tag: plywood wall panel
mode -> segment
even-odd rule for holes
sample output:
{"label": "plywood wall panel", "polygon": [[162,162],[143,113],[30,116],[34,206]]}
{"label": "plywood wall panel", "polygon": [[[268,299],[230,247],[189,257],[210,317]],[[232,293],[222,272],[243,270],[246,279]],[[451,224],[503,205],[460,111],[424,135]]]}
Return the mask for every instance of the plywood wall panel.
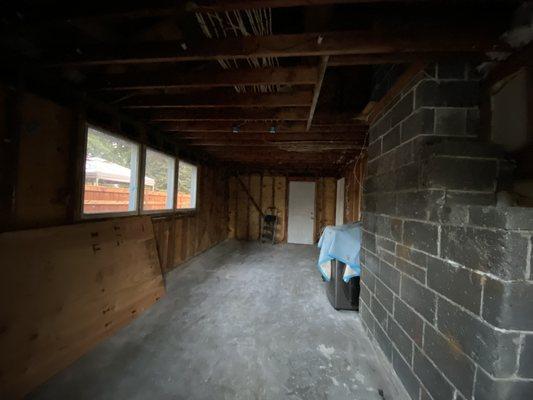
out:
{"label": "plywood wall panel", "polygon": [[97,222],[0,234],[0,252],[3,260],[0,272],[0,320],[2,324],[0,336],[0,398],[18,398],[79,357],[103,338],[110,335],[164,295],[164,288],[152,225],[151,217],[134,217]]}
{"label": "plywood wall panel", "polygon": [[68,196],[71,180],[69,166],[71,141],[75,130],[76,122],[75,113],[68,109],[50,101],[36,96],[27,94],[22,96],[18,106],[20,115],[20,131],[16,189],[15,212],[15,224],[20,229],[39,227],[64,224],[68,217],[69,203],[72,199]]}
{"label": "plywood wall panel", "polygon": [[284,176],[274,176],[274,206],[276,207],[278,215],[278,222],[276,232],[276,243],[286,242],[286,231],[287,209],[287,178]]}
{"label": "plywood wall panel", "polygon": [[[249,214],[248,210],[249,206],[249,199],[246,190],[249,190],[249,176],[243,176],[245,175],[237,177],[237,187],[238,185],[237,196],[237,221],[236,238],[242,240],[248,240],[249,218]],[[246,189],[243,188],[243,184]]]}
{"label": "plywood wall panel", "polygon": [[237,194],[238,184],[235,177],[233,176],[229,178],[228,189],[229,193],[228,194],[228,238],[235,238],[236,236],[237,207]]}
{"label": "plywood wall panel", "polygon": [[248,240],[259,240],[260,232],[261,220],[261,216],[256,206],[260,206],[261,202],[261,176],[257,174],[250,175],[250,187],[249,192],[253,200],[254,201],[250,200],[248,210],[249,208],[249,229]]}

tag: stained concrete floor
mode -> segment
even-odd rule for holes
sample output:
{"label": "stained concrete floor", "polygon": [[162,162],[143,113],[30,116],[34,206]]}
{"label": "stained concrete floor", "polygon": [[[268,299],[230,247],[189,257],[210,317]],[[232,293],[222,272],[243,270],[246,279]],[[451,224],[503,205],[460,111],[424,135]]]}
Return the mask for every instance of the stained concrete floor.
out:
{"label": "stained concrete floor", "polygon": [[133,322],[50,380],[31,395],[32,399],[320,399],[403,400],[405,393],[396,386],[397,379],[380,361],[363,331],[358,313],[346,311],[335,311],[328,302],[324,290],[324,285],[316,268],[317,250],[314,246],[288,245],[273,245],[227,241],[192,260],[166,276],[167,296]]}

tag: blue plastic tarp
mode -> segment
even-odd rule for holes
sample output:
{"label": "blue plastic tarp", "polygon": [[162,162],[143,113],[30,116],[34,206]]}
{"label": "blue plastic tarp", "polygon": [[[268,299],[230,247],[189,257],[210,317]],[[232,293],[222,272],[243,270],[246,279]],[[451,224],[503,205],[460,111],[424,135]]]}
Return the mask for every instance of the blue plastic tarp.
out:
{"label": "blue plastic tarp", "polygon": [[360,275],[360,252],[362,235],[360,222],[337,226],[327,226],[324,230],[319,241],[318,246],[320,249],[320,254],[318,262],[318,267],[325,280],[329,281],[331,277],[330,261],[335,259],[347,265],[342,279],[347,282],[352,278]]}

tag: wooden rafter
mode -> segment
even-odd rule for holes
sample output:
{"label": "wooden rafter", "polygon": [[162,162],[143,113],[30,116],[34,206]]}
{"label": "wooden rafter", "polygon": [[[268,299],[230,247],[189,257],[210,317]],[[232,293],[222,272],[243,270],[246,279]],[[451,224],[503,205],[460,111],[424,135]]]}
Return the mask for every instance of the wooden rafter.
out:
{"label": "wooden rafter", "polygon": [[[201,121],[188,121],[184,122],[172,121],[160,121],[156,124],[162,131],[171,132],[199,132],[203,133],[210,132],[215,133],[219,132],[231,133],[234,123],[230,121],[219,121],[215,122]],[[367,124],[354,122],[348,123],[326,124],[313,124],[309,132],[316,132],[320,133],[329,132],[365,132],[368,128]],[[281,121],[276,126],[277,133],[305,133],[307,123],[298,121]],[[265,122],[247,121],[238,125],[241,133],[267,133],[272,124]]]}
{"label": "wooden rafter", "polygon": [[134,110],[151,121],[306,121],[308,117],[307,107],[283,107],[281,108],[260,108],[256,109],[246,108],[241,109],[237,108],[227,109],[222,110],[218,109],[171,109],[173,108],[149,110],[147,114],[142,110]]}
{"label": "wooden rafter", "polygon": [[119,103],[122,108],[217,108],[250,107],[273,107],[310,106],[313,98],[313,92],[309,90],[300,90],[287,93],[246,93],[242,94],[234,93],[211,93],[207,92],[194,95],[180,94],[154,95],[140,95],[134,96]]}
{"label": "wooden rafter", "polygon": [[504,48],[501,44],[497,46],[498,32],[488,29],[468,29],[456,30],[453,35],[446,31],[428,29],[397,31],[378,31],[370,30],[338,32],[291,34],[264,36],[256,36],[222,39],[207,39],[185,43],[181,46],[175,42],[144,43],[132,45],[87,47],[80,50],[81,55],[64,56],[69,53],[61,49],[58,56],[43,61],[49,66],[133,64],[175,62],[258,57],[288,57],[363,54],[385,54],[409,52],[477,52],[492,51]]}
{"label": "wooden rafter", "polygon": [[121,74],[116,76],[110,75],[91,80],[87,83],[87,87],[102,90],[136,90],[182,88],[213,87],[225,87],[239,85],[281,84],[298,85],[315,84],[317,77],[317,69],[313,67],[282,67],[278,68],[266,68],[197,72],[184,73],[170,72],[146,74]]}
{"label": "wooden rafter", "polygon": [[324,78],[327,68],[329,56],[322,56],[320,64],[318,70],[318,76],[317,81],[315,85],[313,97],[311,105],[307,122],[306,130],[309,131],[312,123],[320,94],[321,89]]}

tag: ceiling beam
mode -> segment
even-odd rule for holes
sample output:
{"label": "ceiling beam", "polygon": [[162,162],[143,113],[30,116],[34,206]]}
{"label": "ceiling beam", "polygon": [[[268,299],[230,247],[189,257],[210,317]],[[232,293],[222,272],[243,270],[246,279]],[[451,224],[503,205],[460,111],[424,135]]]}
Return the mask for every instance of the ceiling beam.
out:
{"label": "ceiling beam", "polygon": [[178,134],[176,136],[191,143],[197,143],[218,141],[223,142],[236,141],[244,143],[249,141],[272,142],[277,142],[288,141],[292,142],[299,141],[338,141],[352,143],[362,143],[365,136],[365,132],[353,131],[351,132],[311,132],[289,133],[241,133],[237,134],[233,133],[222,133],[218,132],[214,133],[187,132]]}
{"label": "ceiling beam", "polygon": [[313,92],[309,90],[301,90],[285,93],[245,93],[241,94],[237,93],[213,93],[207,92],[193,95],[181,94],[146,95],[138,94],[117,104],[123,108],[133,109],[138,108],[208,108],[257,107],[279,107],[310,106],[313,98]]}
{"label": "ceiling beam", "polygon": [[[185,122],[171,121],[157,121],[156,124],[160,130],[167,132],[196,132],[208,134],[211,133],[231,133],[234,123],[229,121],[219,121],[215,122],[199,121],[189,121]],[[309,132],[367,132],[368,126],[364,123],[354,121],[350,123],[324,124],[325,125],[313,124]],[[272,125],[271,123],[251,121],[239,124],[239,131],[242,133],[267,133]],[[299,133],[305,133],[307,123],[295,121],[284,121],[276,124],[276,131],[279,133],[288,133],[292,132]]]}
{"label": "ceiling beam", "polygon": [[40,23],[44,26],[51,26],[55,24],[104,19],[126,19],[161,17],[180,17],[192,12],[226,11],[247,9],[266,8],[282,8],[304,6],[316,6],[342,4],[406,3],[422,3],[436,0],[201,0],[187,1],[165,0],[153,0],[148,3],[143,0],[115,0],[111,2],[102,0],[87,2],[74,3],[70,1],[55,1],[53,5],[43,2],[42,6],[38,4],[30,8],[22,6],[16,2],[8,7],[6,15],[14,15],[20,23],[34,24]]}
{"label": "ceiling beam", "polygon": [[379,54],[425,52],[481,52],[501,50],[503,45],[497,45],[499,31],[489,28],[480,29],[468,28],[456,29],[452,32],[440,29],[431,29],[427,28],[415,29],[411,28],[402,30],[371,30],[272,35],[268,36],[255,36],[221,39],[205,39],[181,43],[169,42],[127,44],[115,46],[80,47],[78,53],[68,52],[59,48],[57,54],[44,61],[44,65],[55,66],[75,65],[79,66],[176,62],[224,59],[236,59],[254,57],[286,57],[364,54]]}
{"label": "ceiling beam", "polygon": [[329,56],[326,55],[321,58],[320,64],[318,70],[318,79],[315,85],[313,97],[312,102],[309,113],[306,129],[308,132],[310,128],[313,120],[313,119],[318,102],[319,97],[327,67],[328,63]]}
{"label": "ceiling beam", "polygon": [[436,62],[450,60],[456,61],[461,60],[477,62],[481,62],[488,59],[483,53],[471,52],[419,52],[417,53],[402,53],[380,54],[367,54],[347,55],[331,56],[328,62],[328,67],[339,67],[346,66],[367,65],[396,64],[401,64],[417,62]]}
{"label": "ceiling beam", "polygon": [[87,89],[110,90],[137,90],[160,89],[179,88],[224,87],[239,85],[269,85],[274,84],[297,85],[314,85],[318,78],[318,71],[316,67],[280,67],[278,68],[255,68],[234,70],[182,72],[173,71],[146,73],[108,75],[89,80],[86,84]]}
{"label": "ceiling beam", "polygon": [[186,109],[163,109],[149,110],[147,114],[142,110],[130,110],[138,112],[140,117],[144,117],[152,121],[279,121],[283,120],[288,121],[307,121],[308,115],[307,107],[298,107],[286,108],[260,108],[256,109],[246,108],[241,109],[237,108],[224,110],[216,109],[198,109],[194,110]]}

